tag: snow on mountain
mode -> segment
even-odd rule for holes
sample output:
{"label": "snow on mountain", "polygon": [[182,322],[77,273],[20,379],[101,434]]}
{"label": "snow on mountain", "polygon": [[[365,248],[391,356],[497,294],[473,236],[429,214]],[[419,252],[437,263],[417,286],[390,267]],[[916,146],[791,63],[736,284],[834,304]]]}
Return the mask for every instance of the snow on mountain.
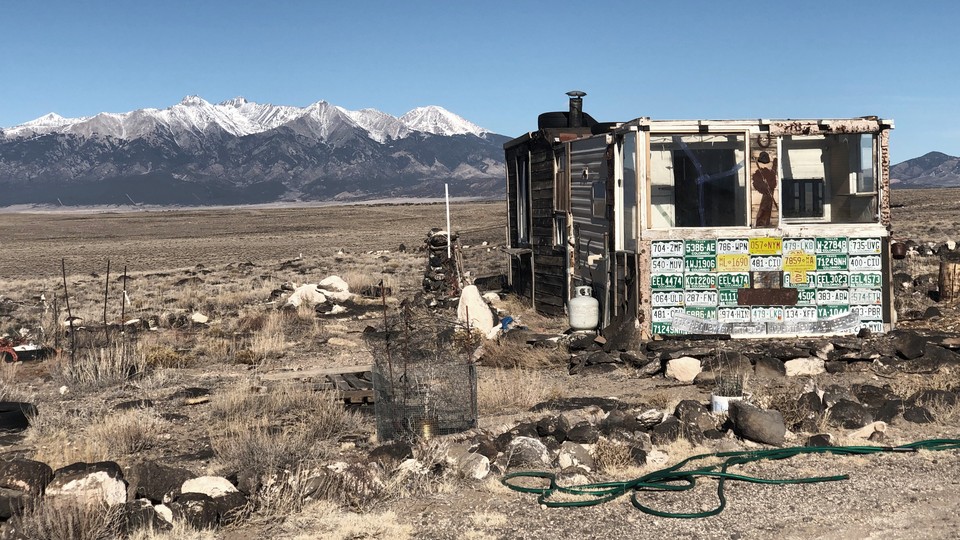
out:
{"label": "snow on mountain", "polygon": [[439,106],[429,106],[425,107],[419,107],[412,110],[400,117],[400,121],[411,130],[425,132],[440,135],[472,134],[478,136],[488,131]]}
{"label": "snow on mountain", "polygon": [[352,111],[320,101],[306,107],[282,106],[255,103],[239,97],[213,105],[197,95],[186,96],[180,103],[164,109],[146,108],[124,113],[101,113],[91,117],[65,118],[55,113],[0,131],[0,137],[8,139],[56,133],[68,133],[86,137],[100,136],[129,140],[145,137],[158,132],[169,134],[180,143],[187,146],[209,134],[219,132],[239,137],[260,133],[284,126],[302,135],[328,142],[356,136],[358,129],[371,139],[379,143],[405,138],[415,131],[445,136],[461,134],[481,135],[490,132],[439,106],[418,107],[398,118],[373,108]]}

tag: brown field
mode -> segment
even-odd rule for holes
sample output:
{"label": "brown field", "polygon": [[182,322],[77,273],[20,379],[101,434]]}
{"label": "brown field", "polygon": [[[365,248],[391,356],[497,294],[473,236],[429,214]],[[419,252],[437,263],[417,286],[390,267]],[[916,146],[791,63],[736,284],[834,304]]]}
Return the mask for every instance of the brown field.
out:
{"label": "brown field", "polygon": [[[339,274],[354,288],[382,281],[393,288],[389,309],[418,293],[426,262],[420,247],[429,228],[444,228],[444,207],[438,204],[393,205],[0,214],[0,335],[27,332],[39,342],[60,348],[62,354],[38,362],[0,363],[0,399],[35,402],[41,412],[22,436],[0,439],[0,459],[21,455],[59,467],[78,461],[114,460],[124,467],[147,459],[185,468],[197,475],[281,470],[292,478],[337,462],[362,463],[376,445],[372,411],[347,412],[313,389],[329,369],[370,364],[374,357],[361,338],[363,329],[380,321],[380,299],[358,304],[341,317],[319,316],[311,309],[283,310],[276,295],[285,281],[297,285]],[[362,538],[390,539],[631,538],[652,534],[663,538],[935,538],[955,536],[960,523],[960,455],[954,451],[844,458],[820,456],[753,465],[748,472],[784,477],[820,474],[850,474],[850,481],[793,486],[733,485],[728,489],[729,507],[722,515],[700,520],[671,520],[638,513],[625,498],[594,508],[542,510],[533,496],[507,491],[494,476],[478,482],[453,475],[438,456],[449,441],[436,440],[416,445],[417,459],[432,460],[442,473],[421,477],[388,470],[376,496],[365,498],[348,486],[333,486],[320,500],[308,501],[264,488],[251,495],[250,514],[239,523],[217,531],[145,533],[139,539]],[[524,347],[508,340],[488,347],[478,375],[479,426],[494,436],[531,417],[530,406],[553,398],[614,396],[631,405],[672,409],[681,399],[709,400],[708,390],[659,377],[642,377],[629,368],[588,376],[569,376],[565,351]],[[960,190],[894,191],[894,238],[938,242],[960,237]],[[466,269],[479,276],[505,271],[503,202],[453,204],[453,230],[460,231]],[[76,356],[67,352],[61,259],[65,262],[72,313],[96,326],[103,316],[106,264],[111,261],[107,321],[120,321],[119,275],[125,265],[130,276],[124,317],[153,321],[154,329],[136,334],[130,355],[116,352],[116,336],[90,335],[76,344]],[[929,278],[937,267],[934,256],[898,261],[895,271],[926,279],[896,298],[904,326],[928,332],[956,332],[957,310],[941,305],[945,316],[932,324],[915,316],[931,305]],[[630,467],[616,445],[597,446],[607,464],[589,480],[626,480],[700,452],[757,447],[730,436],[695,447],[681,441],[660,448],[670,463]],[[926,387],[957,388],[957,372],[886,379],[868,371],[817,375],[818,387],[863,383],[888,385],[903,397]],[[941,406],[935,422],[923,425],[899,421],[889,426],[884,444],[898,444],[924,438],[960,436],[960,407]],[[536,333],[564,330],[565,321],[540,317],[508,294],[500,306]],[[704,510],[715,505],[716,481],[708,480],[687,498],[655,499],[675,509]],[[806,379],[753,387],[756,397],[769,403],[793,398]],[[197,387],[210,390],[209,400],[186,401],[176,392]],[[150,408],[119,411],[117,403],[149,399]],[[788,437],[787,445],[803,445],[805,434]],[[188,323],[194,313],[210,318],[206,324]],[[848,443],[846,431],[822,425]]]}

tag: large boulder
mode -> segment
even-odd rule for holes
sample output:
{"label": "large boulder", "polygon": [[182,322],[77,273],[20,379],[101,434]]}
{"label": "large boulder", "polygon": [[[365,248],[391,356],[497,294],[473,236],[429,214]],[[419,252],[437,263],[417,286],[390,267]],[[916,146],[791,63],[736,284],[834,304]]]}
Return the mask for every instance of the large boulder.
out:
{"label": "large boulder", "polygon": [[46,497],[69,496],[75,497],[83,501],[93,503],[101,503],[111,506],[127,502],[127,487],[120,467],[116,462],[104,461],[106,462],[86,463],[80,462],[55,470],[53,478],[46,488]]}
{"label": "large boulder", "polygon": [[741,437],[757,442],[778,446],[783,444],[785,437],[786,429],[782,415],[779,411],[771,410],[763,410],[744,401],[735,401],[730,404],[729,417],[733,425],[734,432]]}
{"label": "large boulder", "polygon": [[287,306],[294,307],[298,307],[302,305],[312,306],[325,303],[327,300],[326,296],[319,290],[316,284],[306,284],[299,287],[291,294],[286,303]]}
{"label": "large boulder", "polygon": [[37,409],[32,403],[0,401],[0,430],[7,431],[24,431],[29,425],[29,418],[37,414]]}
{"label": "large boulder", "polygon": [[35,496],[43,494],[44,490],[53,478],[53,470],[47,464],[37,461],[19,458],[0,462],[0,487],[18,491]]}
{"label": "large boulder", "polygon": [[181,492],[181,486],[188,480],[193,478],[193,474],[185,469],[167,466],[153,462],[140,462],[125,468],[125,478],[129,485],[128,491],[130,499],[147,499],[154,503],[168,503],[174,500]]}
{"label": "large boulder", "polygon": [[468,285],[462,290],[457,309],[458,320],[463,324],[482,333],[485,336],[489,335],[494,327],[494,319],[492,311],[480,294],[479,289],[474,285]]}
{"label": "large boulder", "polygon": [[588,449],[582,445],[571,441],[567,441],[562,444],[558,453],[558,463],[561,469],[566,469],[569,467],[579,467],[584,469],[588,472],[596,469],[596,464],[595,460]]}
{"label": "large boulder", "polygon": [[239,490],[226,478],[217,476],[203,476],[184,481],[180,489],[181,493],[202,493],[215,498],[231,493],[235,493]]}
{"label": "large boulder", "polygon": [[544,443],[535,438],[520,436],[512,439],[507,448],[506,454],[510,457],[509,462],[510,466],[522,465],[537,466],[541,467],[550,465],[552,461],[551,455],[549,450]]}
{"label": "large boulder", "polygon": [[828,410],[829,423],[848,429],[856,429],[861,428],[874,421],[872,413],[862,404],[846,399],[841,399],[832,405]]}
{"label": "large boulder", "polygon": [[219,515],[217,505],[213,498],[201,493],[185,493],[178,497],[176,501],[168,505],[172,513],[173,520],[185,522],[195,529],[202,530],[215,528],[219,522]]}

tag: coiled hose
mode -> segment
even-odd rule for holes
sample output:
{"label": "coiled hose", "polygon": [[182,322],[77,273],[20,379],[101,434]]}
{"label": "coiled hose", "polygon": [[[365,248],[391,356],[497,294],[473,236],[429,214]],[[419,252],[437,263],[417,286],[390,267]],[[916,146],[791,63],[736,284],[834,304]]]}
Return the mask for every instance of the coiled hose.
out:
{"label": "coiled hose", "polygon": [[[557,485],[555,473],[540,471],[526,471],[507,474],[500,482],[516,492],[537,494],[539,504],[553,508],[592,506],[605,503],[632,491],[630,499],[634,507],[647,514],[660,517],[692,519],[712,516],[720,513],[726,508],[725,481],[730,480],[772,485],[799,484],[835,481],[848,479],[849,475],[842,475],[779,479],[762,478],[727,472],[729,467],[764,460],[781,460],[804,454],[864,455],[869,454],[915,452],[922,450],[960,450],[960,439],[929,439],[893,447],[885,446],[799,447],[754,451],[738,451],[703,454],[688,458],[674,465],[628,481],[591,483],[568,486]],[[718,504],[714,509],[698,512],[667,512],[654,509],[641,503],[638,496],[640,492],[659,491],[685,491],[695,488],[699,477],[718,477],[717,494]],[[516,479],[532,478],[549,481],[547,487],[529,487],[518,484]],[[721,458],[723,462],[682,471],[687,464],[711,458]],[[555,493],[582,497],[574,500],[552,500]]]}

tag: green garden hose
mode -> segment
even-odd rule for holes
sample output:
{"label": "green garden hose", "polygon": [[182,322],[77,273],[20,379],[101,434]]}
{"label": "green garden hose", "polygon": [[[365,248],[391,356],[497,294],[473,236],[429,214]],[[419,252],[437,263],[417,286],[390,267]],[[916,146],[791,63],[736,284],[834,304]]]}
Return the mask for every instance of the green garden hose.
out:
{"label": "green garden hose", "polygon": [[[781,460],[804,454],[860,455],[897,452],[915,452],[919,450],[960,450],[960,439],[929,439],[893,447],[885,446],[799,447],[754,451],[738,451],[703,454],[688,458],[674,465],[628,481],[591,483],[568,486],[558,486],[555,473],[540,471],[515,472],[505,475],[501,482],[514,491],[537,494],[539,505],[555,508],[592,506],[608,502],[630,492],[632,505],[646,514],[662,517],[692,519],[712,516],[721,513],[726,506],[725,481],[731,480],[774,485],[814,483],[849,479],[847,475],[778,479],[761,478],[727,472],[729,467],[764,460]],[[698,477],[718,477],[717,493],[718,505],[709,511],[683,513],[659,511],[641,503],[638,497],[639,492],[658,491],[685,491],[695,488]],[[710,458],[721,458],[721,463],[688,470],[682,470],[687,464]],[[547,481],[547,487],[527,487],[513,480],[532,478],[540,482]],[[563,494],[581,498],[570,500],[554,500],[550,498],[556,494]]]}

